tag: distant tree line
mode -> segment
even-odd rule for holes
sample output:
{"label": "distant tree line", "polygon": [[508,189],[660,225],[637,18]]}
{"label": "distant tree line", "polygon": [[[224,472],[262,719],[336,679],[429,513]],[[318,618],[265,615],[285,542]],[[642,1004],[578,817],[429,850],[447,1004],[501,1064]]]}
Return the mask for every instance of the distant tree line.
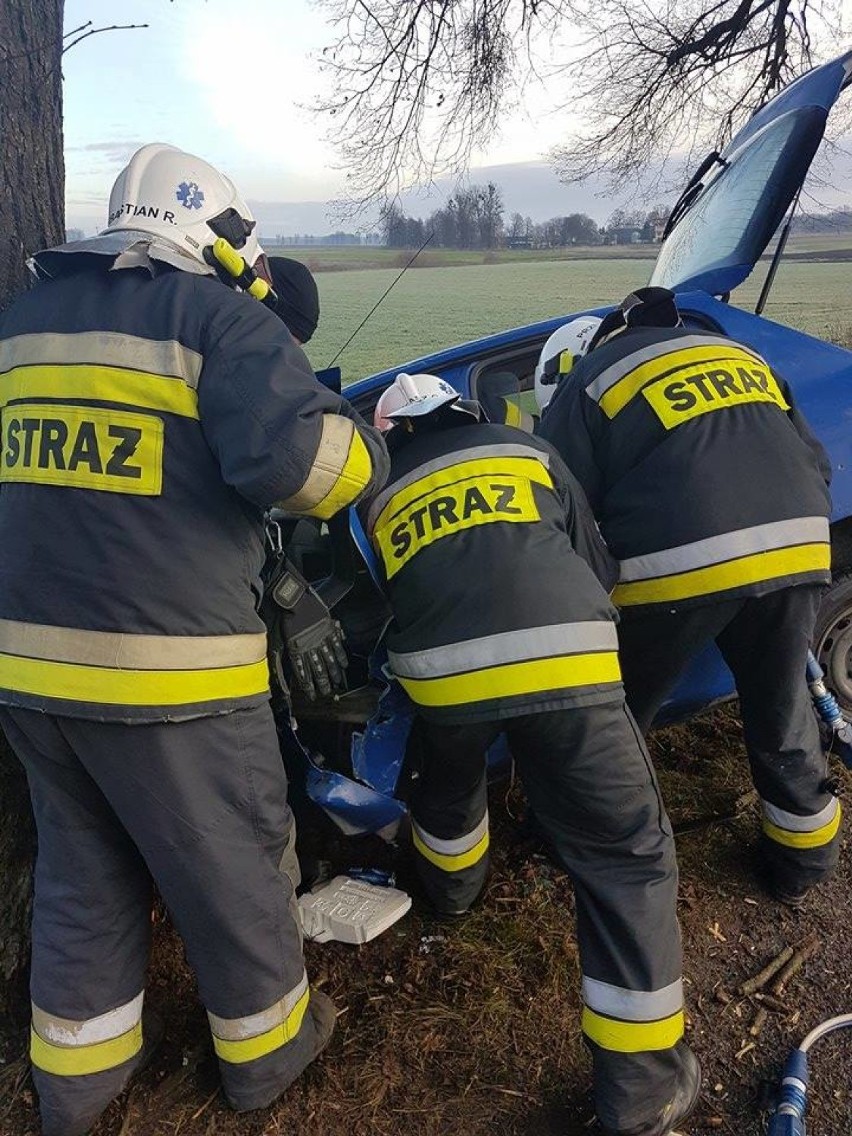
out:
{"label": "distant tree line", "polygon": [[823,233],[840,232],[848,233],[852,230],[852,208],[844,206],[820,214],[808,214],[804,213],[795,218],[794,229],[803,232]]}
{"label": "distant tree line", "polygon": [[385,242],[390,247],[419,247],[430,233],[434,234],[431,242],[432,246],[465,249],[496,249],[504,244],[503,216],[504,208],[501,192],[493,182],[486,185],[472,185],[458,189],[449,199],[444,207],[435,211],[426,219],[407,217],[395,203],[388,205],[382,213],[381,227]]}
{"label": "distant tree line", "polygon": [[445,205],[425,219],[406,215],[397,203],[388,205],[382,213],[380,229],[384,245],[394,248],[417,248],[432,234],[430,245],[434,247],[489,250],[501,248],[552,248],[620,243],[654,242],[659,240],[669,212],[669,206],[659,205],[648,211],[616,210],[602,227],[589,215],[577,213],[552,218],[543,222],[534,222],[531,217],[515,212],[504,222],[504,208],[501,191],[493,182],[483,185],[472,185],[456,190]]}

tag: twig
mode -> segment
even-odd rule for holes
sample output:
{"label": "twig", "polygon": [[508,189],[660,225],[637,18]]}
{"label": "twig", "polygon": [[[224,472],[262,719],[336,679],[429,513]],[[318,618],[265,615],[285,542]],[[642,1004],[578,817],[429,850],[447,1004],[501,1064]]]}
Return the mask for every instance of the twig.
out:
{"label": "twig", "polygon": [[801,945],[795,952],[779,974],[771,988],[772,994],[778,996],[782,995],[787,984],[798,972],[809,958],[819,950],[821,945],[817,935],[814,931]]}
{"label": "twig", "polygon": [[147,28],[150,26],[146,23],[144,24],[114,25],[95,28],[90,27],[75,39],[66,44],[62,47],[62,54],[66,54],[65,53],[88,37],[106,32],[120,30],[134,30]]}
{"label": "twig", "polygon": [[759,992],[754,994],[754,998],[769,1009],[779,1013],[787,1014],[791,1013],[791,1008],[784,1002],[776,998],[769,994]]}
{"label": "twig", "polygon": [[749,1031],[750,1035],[755,1038],[759,1036],[764,1025],[768,1017],[768,1010],[761,1006],[757,1011]]}
{"label": "twig", "polygon": [[672,825],[675,836],[702,829],[717,824],[727,823],[738,819],[744,809],[756,799],[757,791],[753,790],[736,798],[729,812],[710,814],[689,820],[682,821]]}
{"label": "twig", "polygon": [[735,1054],[735,1059],[739,1060],[743,1057],[750,1051],[754,1049],[756,1044],[753,1040],[743,1045],[739,1051]]}
{"label": "twig", "polygon": [[743,982],[739,988],[740,995],[750,995],[761,989],[792,957],[794,953],[794,947],[787,946],[777,955],[760,971],[750,979]]}
{"label": "twig", "polygon": [[218,1085],[206,1100],[196,1111],[192,1116],[190,1120],[194,1121],[198,1119],[211,1103],[217,1095],[219,1091]]}

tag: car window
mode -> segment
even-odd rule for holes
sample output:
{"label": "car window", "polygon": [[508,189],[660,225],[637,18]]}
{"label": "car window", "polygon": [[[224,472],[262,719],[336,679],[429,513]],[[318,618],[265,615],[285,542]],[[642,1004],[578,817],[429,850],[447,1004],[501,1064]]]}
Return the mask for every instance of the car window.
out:
{"label": "car window", "polygon": [[822,114],[810,106],[788,113],[769,125],[729,159],[730,164],[715,177],[696,204],[671,233],[662,246],[650,284],[675,288],[722,267],[753,263],[759,257],[784,216],[792,194],[810,163],[821,133],[816,127],[813,116]]}

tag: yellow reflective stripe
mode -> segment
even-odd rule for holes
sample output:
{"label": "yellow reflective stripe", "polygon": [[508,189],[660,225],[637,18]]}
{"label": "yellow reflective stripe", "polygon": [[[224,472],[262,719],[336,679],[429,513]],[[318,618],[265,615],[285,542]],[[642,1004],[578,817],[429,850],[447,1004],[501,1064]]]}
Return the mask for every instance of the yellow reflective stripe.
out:
{"label": "yellow reflective stripe", "polygon": [[718,346],[696,347],[670,352],[638,366],[609,388],[599,399],[599,406],[609,418],[614,418],[640,391],[646,384],[688,365],[704,362],[728,360],[750,366],[760,362],[755,355],[721,340]]}
{"label": "yellow reflective stripe", "polygon": [[672,1048],[684,1035],[684,1015],[682,1010],[670,1016],[656,1021],[642,1022],[621,1021],[601,1015],[585,1006],[582,1015],[582,1031],[594,1042],[605,1049],[625,1053],[634,1053]]}
{"label": "yellow reflective stripe", "polygon": [[357,429],[354,429],[348,455],[343,468],[328,494],[316,505],[306,510],[305,514],[324,520],[328,520],[343,508],[351,504],[363,491],[369,483],[372,472],[372,461],[366,445]]}
{"label": "yellow reflective stripe", "polygon": [[440,853],[428,847],[413,827],[412,838],[415,848],[424,858],[442,870],[448,872],[456,872],[472,866],[479,862],[487,852],[489,845],[489,835],[487,831],[475,845],[467,851],[456,854]]}
{"label": "yellow reflective stripe", "polygon": [[515,427],[520,427],[521,423],[521,411],[519,406],[508,399],[504,399],[505,407],[505,424]]}
{"label": "yellow reflective stripe", "polygon": [[116,1038],[83,1046],[59,1046],[46,1041],[31,1029],[30,1056],[33,1066],[46,1072],[61,1076],[72,1076],[93,1074],[120,1066],[138,1054],[142,1047],[142,1025],[140,1021],[130,1030]]}
{"label": "yellow reflective stripe", "polygon": [[44,365],[15,368],[0,377],[0,406],[5,406],[12,400],[76,399],[127,404],[136,408],[166,412],[195,419],[199,418],[197,393],[184,380],[127,369],[85,364],[76,365]]}
{"label": "yellow reflective stripe", "polygon": [[410,483],[391,497],[374,522],[374,531],[388,523],[398,513],[421,497],[434,491],[445,489],[458,482],[476,478],[490,478],[506,476],[516,476],[552,489],[553,481],[543,461],[533,457],[509,457],[489,456],[449,465],[434,473]]}
{"label": "yellow reflective stripe", "polygon": [[265,1056],[294,1039],[300,1030],[309,1001],[310,991],[306,990],[282,1023],[277,1024],[270,1029],[253,1037],[239,1040],[226,1040],[213,1035],[214,1050],[220,1059],[232,1064],[243,1064]]}
{"label": "yellow reflective stripe", "polygon": [[774,824],[764,816],[762,823],[764,833],[775,842],[791,848],[803,849],[820,847],[831,842],[837,834],[841,823],[842,812],[839,802],[834,817],[828,823],[812,831],[803,832],[784,829]]}
{"label": "yellow reflective stripe", "polygon": [[433,679],[411,679],[398,676],[399,681],[414,702],[426,706],[449,706],[545,691],[599,684],[618,682],[621,677],[617,652],[600,652],[521,662]]}
{"label": "yellow reflective stripe", "polygon": [[232,667],[190,670],[120,670],[107,667],[79,665],[0,654],[0,688],[39,696],[72,701],[138,706],[180,705],[245,697],[266,692],[268,688],[268,667],[265,659],[255,663]]}
{"label": "yellow reflective stripe", "polygon": [[813,543],[763,552],[695,570],[651,579],[618,584],[613,592],[613,601],[620,606],[626,606],[671,601],[709,594],[799,573],[830,570],[830,546],[826,543]]}
{"label": "yellow reflective stripe", "polygon": [[276,503],[282,510],[327,520],[342,508],[352,503],[368,485],[372,472],[372,461],[368,450],[353,421],[342,415],[326,413],[322,415],[321,435],[312,465],[301,487],[289,497]]}

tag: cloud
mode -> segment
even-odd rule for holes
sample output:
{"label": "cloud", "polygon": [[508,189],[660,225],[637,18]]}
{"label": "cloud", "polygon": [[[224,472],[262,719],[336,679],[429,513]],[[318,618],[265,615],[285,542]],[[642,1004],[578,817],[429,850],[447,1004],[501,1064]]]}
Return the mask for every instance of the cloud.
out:
{"label": "cloud", "polygon": [[66,146],[66,153],[95,153],[102,154],[109,160],[123,163],[129,160],[133,153],[144,144],[139,141],[128,141],[107,140],[93,142],[82,145]]}

